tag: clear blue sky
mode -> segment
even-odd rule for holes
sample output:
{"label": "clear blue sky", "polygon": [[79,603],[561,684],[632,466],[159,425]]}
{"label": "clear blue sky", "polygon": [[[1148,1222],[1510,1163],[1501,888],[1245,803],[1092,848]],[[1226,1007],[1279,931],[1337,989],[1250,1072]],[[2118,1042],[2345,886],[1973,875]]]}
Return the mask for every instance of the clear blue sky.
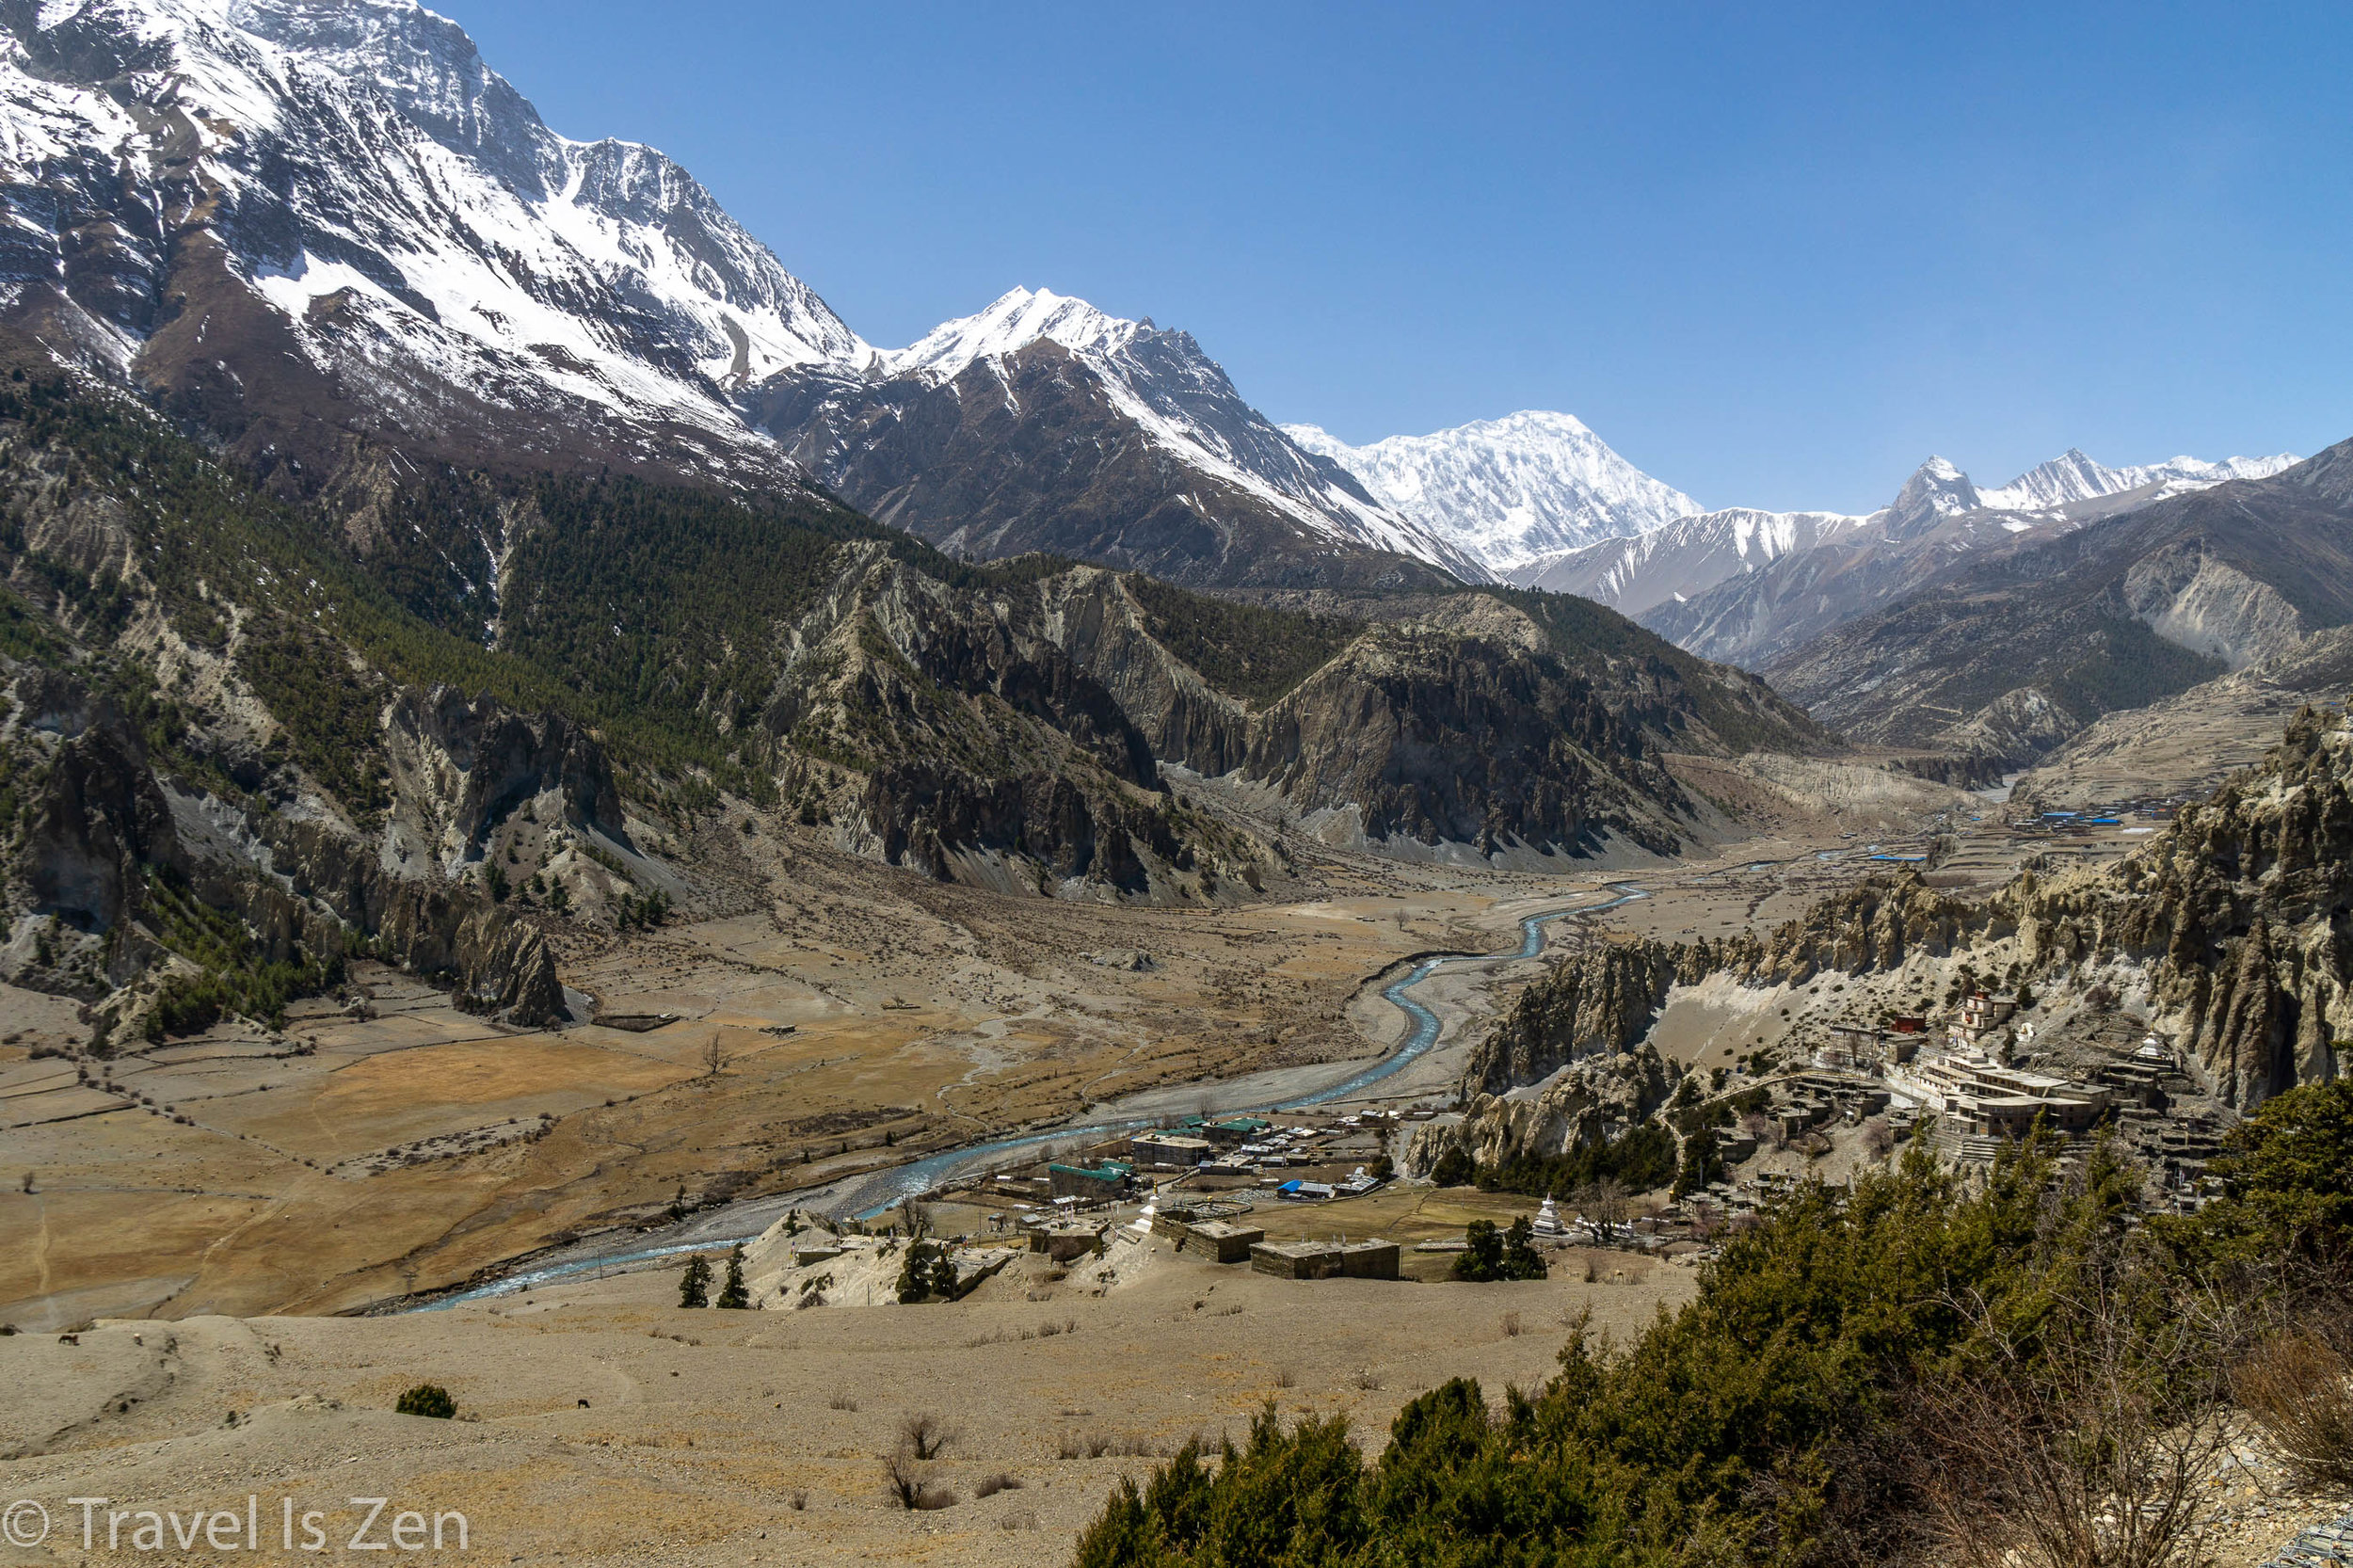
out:
{"label": "clear blue sky", "polygon": [[2353,7],[2305,6],[1853,6],[914,5],[428,0],[455,15],[559,132],[645,140],[675,155],[869,340],[892,347],[1021,283],[1192,331],[1264,412],[1362,440],[1538,407],[1575,412],[1633,461],[1708,504],[1871,508],[1933,451],[1991,484],[2074,444],[2109,463],[2317,448],[2353,434]]}

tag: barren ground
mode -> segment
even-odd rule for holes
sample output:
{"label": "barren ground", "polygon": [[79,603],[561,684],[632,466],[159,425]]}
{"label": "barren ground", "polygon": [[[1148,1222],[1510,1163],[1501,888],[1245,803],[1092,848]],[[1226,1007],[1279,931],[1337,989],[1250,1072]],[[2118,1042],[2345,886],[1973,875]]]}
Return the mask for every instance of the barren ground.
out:
{"label": "barren ground", "polygon": [[[1190,1111],[1207,1080],[1307,1085],[1387,1051],[1407,1027],[1380,987],[1417,953],[1511,952],[1525,916],[1645,895],[1553,927],[1555,947],[1639,931],[1674,938],[1773,924],[1821,894],[1949,835],[1935,881],[1984,888],[2030,856],[2103,859],[2137,841],[2127,833],[2060,842],[2009,832],[1998,806],[1913,781],[1687,767],[1718,804],[1775,823],[1766,835],[1672,863],[1557,876],[1396,864],[1312,848],[1297,880],[1257,904],[1199,911],[1016,900],[919,879],[766,830],[731,842],[759,895],[630,940],[568,936],[564,975],[607,1016],[676,1016],[644,1032],[591,1023],[528,1034],[486,1026],[408,976],[363,968],[370,1017],[308,1003],[280,1036],[233,1030],[115,1058],[88,1083],[53,1048],[87,1035],[71,1002],[0,991],[0,1126],[10,1176],[0,1195],[0,1318],[25,1332],[0,1339],[0,1445],[14,1495],[45,1499],[71,1536],[66,1496],[107,1495],[131,1507],[242,1507],[246,1495],[347,1514],[354,1495],[466,1513],[475,1546],[507,1561],[1059,1563],[1119,1472],[1140,1474],[1190,1433],[1241,1435],[1257,1409],[1345,1411],[1371,1444],[1412,1395],[1459,1374],[1500,1391],[1543,1383],[1577,1311],[1623,1336],[1693,1289],[1689,1267],[1564,1250],[1548,1282],[1479,1287],[1434,1282],[1451,1259],[1412,1246],[1533,1208],[1529,1200],[1403,1183],[1337,1205],[1257,1207],[1272,1237],[1383,1234],[1404,1244],[1408,1282],[1289,1282],[1154,1250],[1106,1288],[1028,1256],[954,1305],[732,1313],[677,1310],[673,1267],[579,1280],[439,1313],[323,1317],[456,1281],[582,1234],[655,1246],[915,1153],[1082,1116],[1110,1101]],[[1443,1021],[1439,1048],[1372,1092],[1384,1101],[1446,1101],[1480,1023],[1548,959],[1450,965],[1415,992]],[[1659,1038],[1676,1055],[1712,1064],[1775,1034],[1786,999],[1755,994],[1679,1000]],[[917,1410],[934,1410],[959,1435],[935,1471],[955,1506],[914,1513],[887,1505],[878,1457]],[[391,1414],[399,1390],[423,1380],[449,1386],[462,1417],[447,1423]],[[2249,1562],[2301,1517],[2282,1505],[2223,1555]]]}

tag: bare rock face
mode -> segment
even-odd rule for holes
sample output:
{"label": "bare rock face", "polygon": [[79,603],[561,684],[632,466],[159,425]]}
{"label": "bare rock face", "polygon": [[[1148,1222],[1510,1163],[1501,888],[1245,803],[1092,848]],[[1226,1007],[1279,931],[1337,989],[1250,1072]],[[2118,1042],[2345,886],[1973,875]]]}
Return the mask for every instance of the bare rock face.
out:
{"label": "bare rock face", "polygon": [[1673,985],[1696,984],[1712,974],[1732,973],[1748,984],[1802,984],[1820,972],[1896,968],[1916,952],[1943,957],[1990,930],[2005,929],[1998,918],[1929,888],[1915,872],[1874,878],[1814,905],[1761,940],[1748,934],[1719,940],[1672,944],[1646,938],[1599,944],[1575,951],[1546,976],[1528,986],[1473,1050],[1463,1080],[1465,1093],[1495,1093],[1538,1081],[1566,1064],[1593,1058],[1609,1059],[1635,1048],[1647,1035]]}
{"label": "bare rock face", "polygon": [[1084,568],[1039,584],[1045,632],[1068,656],[1103,684],[1147,740],[1156,756],[1209,776],[1224,775],[1242,765],[1247,750],[1251,710],[1241,701],[1218,690],[1149,633],[1144,613],[1117,573]]}
{"label": "bare rock face", "polygon": [[405,688],[392,700],[385,723],[386,745],[398,792],[422,836],[450,862],[478,855],[493,827],[526,802],[556,791],[567,821],[626,842],[622,810],[607,757],[579,726],[560,713],[516,713],[486,696],[472,697],[449,686],[424,692]]}
{"label": "bare rock face", "polygon": [[181,859],[169,808],[148,766],[145,748],[136,733],[109,704],[100,700],[88,705],[87,725],[57,746],[29,825],[23,868],[36,915],[56,916],[80,930],[104,934],[144,908],[144,865],[177,865]]}
{"label": "bare rock face", "polygon": [[1581,856],[1618,839],[1671,854],[1698,808],[1661,761],[1664,751],[1732,752],[1757,743],[1801,747],[1818,737],[1752,679],[1693,661],[1592,605],[1577,613],[1529,596],[1562,624],[1542,625],[1521,602],[1477,591],[1431,597],[1401,618],[1368,625],[1337,639],[1327,657],[1253,705],[1213,689],[1153,633],[1152,618],[1127,580],[1089,571],[1046,584],[1048,633],[1115,693],[1163,759],[1211,776],[1230,773],[1273,787],[1304,812],[1353,810],[1368,840],[1468,845],[1483,856],[1516,850]]}
{"label": "bare rock face", "polygon": [[494,1016],[524,1027],[539,1027],[565,1016],[563,993],[551,949],[543,934],[494,908],[475,908],[460,922],[452,945],[457,976],[456,1003],[467,1011]]}
{"label": "bare rock face", "polygon": [[2353,735],[2343,720],[2308,710],[2291,722],[2280,746],[2260,765],[2231,778],[2205,802],[2184,808],[2170,829],[2097,878],[2048,888],[2023,877],[1993,903],[2014,925],[2037,971],[2051,972],[2109,957],[2123,958],[2146,975],[2153,1005],[2176,1022],[2193,1055],[2227,1099],[2244,1109],[2297,1083],[2322,1080],[2345,1069],[2332,1047],[2353,1030]]}
{"label": "bare rock face", "polygon": [[1082,880],[1132,895],[1149,891],[1148,872],[1138,852],[1140,840],[1163,861],[1175,861],[1183,851],[1162,818],[1107,792],[1089,794],[1066,778],[1040,771],[994,781],[934,764],[908,761],[878,769],[870,777],[860,802],[883,858],[949,881],[959,851],[992,851],[1028,856],[1057,880]]}
{"label": "bare rock face", "polygon": [[1410,1174],[1428,1174],[1449,1149],[1460,1149],[1478,1165],[1498,1165],[1515,1158],[1548,1159],[1601,1144],[1643,1120],[1666,1102],[1681,1075],[1648,1048],[1579,1061],[1534,1096],[1512,1098],[1483,1093],[1471,1101],[1458,1125],[1427,1124],[1417,1130],[1407,1148],[1404,1164]]}
{"label": "bare rock face", "polygon": [[2233,670],[2288,651],[2308,631],[2295,605],[2275,587],[2246,573],[2194,541],[2162,550],[2133,564],[2123,578],[2122,593],[2135,614],[2169,641],[2220,659]]}
{"label": "bare rock face", "polygon": [[[1917,872],[1906,871],[1888,877],[1875,877],[1824,900],[1772,932],[1749,958],[1736,942],[1725,946],[1745,980],[1762,984],[1802,984],[1820,972],[1893,969],[1919,952],[1940,958],[1953,953],[1985,932],[2003,929],[1998,921],[1965,902],[1930,888]],[[1721,961],[1708,968],[1737,967]]]}
{"label": "bare rock face", "polygon": [[[328,813],[271,810],[161,776],[138,732],[112,704],[68,675],[27,666],[13,683],[9,742],[19,755],[44,760],[8,873],[11,903],[32,917],[0,952],[0,968],[14,984],[93,999],[132,984],[167,956],[168,917],[152,888],[158,880],[198,905],[234,914],[257,965],[341,956],[355,934],[376,937],[388,958],[423,973],[452,975],[467,1005],[532,1027],[562,1014],[562,992],[550,949],[539,933],[428,866],[389,866],[377,835],[355,832]],[[586,822],[619,817],[608,765],[594,744],[565,721],[513,715],[488,702],[404,692],[410,713],[428,713],[466,763],[450,796],[405,803],[466,833],[541,785],[559,789]]]}
{"label": "bare rock face", "polygon": [[1257,883],[1265,847],[1178,808],[1161,781],[1151,740],[1096,672],[1064,647],[1067,638],[1098,657],[1135,646],[1135,632],[1117,623],[1128,607],[1106,574],[1081,571],[1068,592],[1025,584],[991,596],[958,591],[870,546],[854,548],[832,592],[793,629],[795,647],[764,723],[805,753],[839,758],[863,774],[842,831],[848,846],[941,879],[975,878],[1035,891],[1069,890],[1080,896],[1189,899]]}
{"label": "bare rock face", "polygon": [[1611,1061],[1633,1048],[1648,1032],[1680,969],[1707,962],[1704,945],[1689,948],[1641,939],[1590,947],[1572,954],[1546,977],[1529,985],[1478,1046],[1465,1074],[1465,1090],[1490,1094],[1538,1081],[1566,1064],[1593,1056]]}
{"label": "bare rock face", "polygon": [[1244,774],[1269,781],[1306,808],[1358,806],[1368,838],[1468,842],[1489,855],[1509,842],[1574,854],[1596,852],[1612,833],[1664,854],[1677,846],[1672,818],[1691,805],[1656,757],[1639,708],[1593,680],[1514,644],[1415,624],[1380,629],[1283,698],[1254,727]]}
{"label": "bare rock face", "polygon": [[2353,732],[2345,719],[2306,710],[2262,765],[2241,773],[2129,857],[2105,871],[2047,887],[2029,872],[1986,901],[1974,904],[1936,891],[1913,872],[1868,881],[1813,905],[1766,936],[1682,944],[1638,940],[1582,949],[1527,989],[1475,1048],[1464,1079],[1466,1093],[1491,1093],[1537,1081],[1567,1064],[1618,1055],[1643,1040],[1673,986],[1728,972],[1746,984],[1800,984],[1823,972],[1864,973],[1898,969],[1913,956],[1961,957],[1998,944],[2040,990],[2105,984],[2121,972],[2144,991],[2152,1016],[2178,1036],[2218,1096],[2245,1111],[2295,1085],[2329,1080],[2346,1069],[2339,1045],[2353,1034]]}

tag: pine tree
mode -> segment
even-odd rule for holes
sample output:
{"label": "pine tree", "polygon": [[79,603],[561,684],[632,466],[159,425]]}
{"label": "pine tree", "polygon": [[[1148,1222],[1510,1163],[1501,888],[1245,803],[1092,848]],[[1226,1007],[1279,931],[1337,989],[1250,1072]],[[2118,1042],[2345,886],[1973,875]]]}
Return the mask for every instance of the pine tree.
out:
{"label": "pine tree", "polygon": [[1501,1277],[1503,1263],[1503,1242],[1493,1222],[1484,1219],[1471,1221],[1466,1228],[1465,1250],[1458,1256],[1451,1270],[1452,1277],[1458,1280],[1484,1283]]}
{"label": "pine tree", "polygon": [[1543,1279],[1548,1276],[1548,1265],[1532,1244],[1532,1224],[1525,1215],[1513,1220],[1506,1231],[1500,1261],[1500,1277],[1506,1279]]}
{"label": "pine tree", "polygon": [[718,1309],[748,1309],[750,1303],[743,1273],[744,1248],[739,1242],[730,1251],[725,1281],[715,1304]]}
{"label": "pine tree", "polygon": [[708,1261],[698,1255],[691,1258],[681,1278],[680,1303],[680,1308],[704,1308],[710,1305],[709,1291],[712,1272]]}

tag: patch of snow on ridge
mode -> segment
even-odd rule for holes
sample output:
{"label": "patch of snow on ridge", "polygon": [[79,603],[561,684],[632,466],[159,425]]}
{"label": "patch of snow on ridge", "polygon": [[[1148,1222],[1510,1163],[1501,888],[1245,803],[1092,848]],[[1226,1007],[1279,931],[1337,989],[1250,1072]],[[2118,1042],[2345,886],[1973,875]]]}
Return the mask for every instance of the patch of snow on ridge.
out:
{"label": "patch of snow on ridge", "polygon": [[1641,535],[1603,540],[1572,552],[1534,560],[1509,574],[1509,580],[1519,584],[1593,599],[1631,616],[1662,602],[1685,599],[1730,577],[1758,569],[1783,557],[1852,535],[1871,519],[1824,512],[1773,513],[1752,508],[1732,508],[1678,519]]}

